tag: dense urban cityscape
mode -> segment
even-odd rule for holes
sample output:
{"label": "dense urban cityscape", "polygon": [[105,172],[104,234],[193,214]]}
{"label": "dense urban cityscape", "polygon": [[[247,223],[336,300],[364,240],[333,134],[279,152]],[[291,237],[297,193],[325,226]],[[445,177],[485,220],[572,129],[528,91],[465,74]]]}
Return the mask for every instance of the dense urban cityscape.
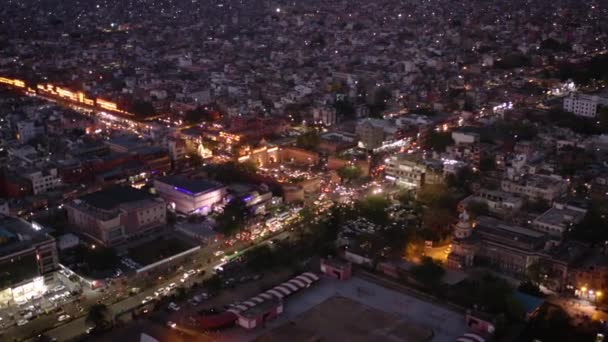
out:
{"label": "dense urban cityscape", "polygon": [[0,341],[460,341],[605,341],[608,330],[608,5],[607,1],[545,0],[305,0],[2,0],[0,15]]}

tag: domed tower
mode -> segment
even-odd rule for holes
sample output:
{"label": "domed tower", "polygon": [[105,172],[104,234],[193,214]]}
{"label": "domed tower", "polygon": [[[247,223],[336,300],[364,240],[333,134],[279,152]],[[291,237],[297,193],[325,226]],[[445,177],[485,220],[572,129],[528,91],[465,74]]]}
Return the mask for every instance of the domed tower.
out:
{"label": "domed tower", "polygon": [[468,214],[465,209],[459,216],[459,222],[455,225],[454,230],[454,238],[459,239],[465,239],[471,236],[473,230],[473,226],[470,222],[470,218]]}

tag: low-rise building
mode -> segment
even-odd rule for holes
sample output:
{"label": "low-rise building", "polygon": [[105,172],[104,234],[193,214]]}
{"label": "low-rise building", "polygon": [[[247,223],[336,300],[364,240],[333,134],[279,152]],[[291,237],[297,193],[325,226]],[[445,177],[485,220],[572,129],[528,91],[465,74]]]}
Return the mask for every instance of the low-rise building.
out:
{"label": "low-rise building", "polygon": [[454,230],[454,239],[452,245],[452,251],[448,257],[447,266],[454,268],[464,268],[479,264],[489,265],[506,273],[516,274],[523,274],[528,267],[539,260],[548,240],[545,234],[540,232],[510,224],[494,218],[483,216],[478,217],[474,223],[470,222],[468,215],[464,212]]}
{"label": "low-rise building", "polygon": [[427,184],[435,184],[441,182],[443,175],[441,170],[435,170],[421,160],[407,155],[398,155],[396,156],[391,156],[385,160],[385,177],[387,180],[394,181],[397,185],[413,189],[417,189]]}
{"label": "low-rise building", "polygon": [[608,106],[608,98],[595,95],[577,94],[572,93],[563,99],[563,109],[566,111],[571,112],[578,116],[593,118],[597,116],[597,110],[599,105]]}
{"label": "low-rise building", "polygon": [[144,191],[129,187],[116,186],[111,188],[83,196],[65,205],[68,216],[68,222],[81,233],[106,246],[112,246],[137,237],[166,224],[166,202],[161,198],[152,195]]}
{"label": "low-rise building", "polygon": [[13,304],[24,304],[30,299],[44,294],[48,285],[54,281],[55,272],[58,268],[58,261],[56,243],[54,238],[44,233],[24,220],[0,215],[0,271],[0,307]]}
{"label": "low-rise building", "polygon": [[550,176],[534,174],[527,174],[522,177],[517,179],[504,179],[501,183],[501,189],[504,191],[520,195],[529,199],[542,199],[551,203],[565,193],[568,187],[567,181],[557,176]]}
{"label": "low-rise building", "polygon": [[177,212],[185,214],[200,214],[205,215],[211,212],[215,205],[222,203],[226,195],[226,187],[220,183],[204,179],[192,179],[181,176],[167,176],[154,180],[154,186],[157,192],[168,204],[172,208]]}
{"label": "low-rise building", "polygon": [[532,225],[535,229],[553,236],[561,237],[566,230],[581,222],[586,214],[587,210],[578,206],[565,203],[554,203],[553,207],[552,207],[536,218],[532,223]]}
{"label": "low-rise building", "polygon": [[30,181],[34,195],[42,194],[55,189],[61,185],[61,178],[58,173],[56,168],[50,168],[52,169],[40,170],[31,172],[24,174],[24,178]]}

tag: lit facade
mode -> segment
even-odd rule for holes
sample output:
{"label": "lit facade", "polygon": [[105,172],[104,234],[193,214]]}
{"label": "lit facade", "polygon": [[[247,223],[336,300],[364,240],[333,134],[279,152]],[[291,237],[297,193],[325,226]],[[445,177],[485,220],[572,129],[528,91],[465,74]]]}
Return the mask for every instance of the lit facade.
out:
{"label": "lit facade", "polygon": [[154,186],[157,192],[167,203],[172,208],[177,212],[185,214],[200,214],[205,215],[211,212],[214,206],[223,202],[226,195],[226,189],[222,184],[206,180],[198,180],[177,176],[169,176],[154,180]]}
{"label": "lit facade", "polygon": [[111,246],[139,236],[166,224],[166,202],[160,198],[151,195],[142,190],[138,190],[130,187],[116,187],[83,196],[66,205],[68,216],[68,222],[82,233],[104,245]]}
{"label": "lit facade", "polygon": [[20,219],[0,216],[0,268],[3,272],[0,276],[0,308],[6,305],[23,304],[34,297],[42,296],[46,291],[47,286],[54,281],[54,275],[58,267],[58,259],[55,239],[48,235],[37,230],[38,228],[27,222]]}

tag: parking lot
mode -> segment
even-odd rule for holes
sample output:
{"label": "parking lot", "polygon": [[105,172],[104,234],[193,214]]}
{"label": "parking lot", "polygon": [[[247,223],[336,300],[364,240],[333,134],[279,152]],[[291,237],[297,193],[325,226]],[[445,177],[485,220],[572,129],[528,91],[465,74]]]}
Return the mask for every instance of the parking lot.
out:
{"label": "parking lot", "polygon": [[31,329],[30,324],[35,323],[36,325],[45,324],[51,325],[68,320],[78,312],[84,311],[82,307],[79,303],[82,293],[79,285],[70,281],[66,275],[58,271],[56,275],[54,285],[48,286],[45,293],[34,297],[29,300],[23,300],[19,301],[14,304],[0,310],[0,327],[3,331],[12,327],[25,330]]}

